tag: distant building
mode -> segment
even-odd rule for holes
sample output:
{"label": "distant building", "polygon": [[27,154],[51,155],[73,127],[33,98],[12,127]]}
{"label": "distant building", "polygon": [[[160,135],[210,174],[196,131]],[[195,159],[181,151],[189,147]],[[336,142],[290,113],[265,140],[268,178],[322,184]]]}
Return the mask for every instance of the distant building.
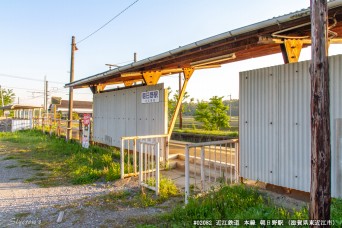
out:
{"label": "distant building", "polygon": [[[74,100],[73,103],[73,112],[77,113],[80,116],[78,117],[83,117],[83,114],[91,114],[92,116],[93,108],[93,102],[89,101],[80,101]],[[59,105],[51,104],[49,107],[49,112],[52,113],[54,112],[54,106],[56,106],[56,109],[57,113],[61,113],[63,118],[68,116],[69,105],[69,101],[67,100],[61,100],[61,104]]]}

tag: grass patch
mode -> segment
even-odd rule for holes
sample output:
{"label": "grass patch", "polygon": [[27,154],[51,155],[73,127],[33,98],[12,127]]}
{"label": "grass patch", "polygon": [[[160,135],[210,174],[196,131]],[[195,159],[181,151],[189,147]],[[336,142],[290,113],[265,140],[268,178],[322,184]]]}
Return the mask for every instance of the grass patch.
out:
{"label": "grass patch", "polygon": [[[257,189],[244,186],[245,185],[238,185],[234,186],[226,186],[217,191],[213,191],[204,196],[191,198],[186,206],[178,206],[170,213],[156,216],[155,218],[148,221],[140,221],[141,227],[156,225],[154,226],[169,226],[172,224],[173,227],[192,227],[194,220],[204,219],[205,220],[238,220],[242,221],[252,219],[257,220],[261,219],[266,220],[278,219],[283,220],[293,219],[294,220],[308,220],[308,210],[305,206],[300,210],[293,209],[291,210],[281,207],[276,206],[270,199],[264,197]],[[336,227],[340,227],[342,224],[342,199],[333,199],[331,209],[331,217]]]}
{"label": "grass patch", "polygon": [[5,168],[9,169],[16,168],[18,166],[16,165],[7,165],[9,166],[5,166]]}
{"label": "grass patch", "polygon": [[211,192],[207,195],[203,197],[189,199],[189,203],[184,208],[180,207],[173,211],[170,215],[166,216],[167,220],[178,224],[187,226],[190,225],[193,219],[263,219],[274,218],[281,219],[288,216],[290,214],[284,209],[269,206],[267,201],[254,189],[244,187],[243,185],[230,187],[226,186],[216,192]]}
{"label": "grass patch", "polygon": [[[266,220],[278,219],[285,220],[291,219],[296,220],[308,220],[308,210],[305,206],[300,210],[293,209],[291,210],[281,207],[277,207],[270,199],[263,197],[257,189],[244,186],[245,185],[237,185],[235,186],[226,186],[215,192],[216,191],[211,192],[204,196],[196,198],[189,199],[189,203],[184,207],[176,207],[173,212],[162,216],[166,223],[167,224],[172,224],[187,227],[192,225],[192,221],[196,219],[205,219],[218,220],[216,219],[247,220],[253,219],[257,220],[261,219]],[[342,199],[333,199],[331,209],[331,218],[335,221],[335,225],[342,225]]]}
{"label": "grass patch", "polygon": [[8,156],[2,159],[5,160],[12,160],[17,158],[14,156]]}
{"label": "grass patch", "polygon": [[172,132],[179,133],[184,133],[202,135],[220,136],[225,136],[231,138],[237,138],[238,136],[238,131],[225,131],[213,130],[213,131],[198,129],[176,129]]}
{"label": "grass patch", "polygon": [[15,219],[19,219],[19,220],[27,217],[32,214],[28,212],[21,212],[23,213],[19,213],[15,214],[14,218],[15,216]]}
{"label": "grass patch", "polygon": [[[119,191],[111,192],[105,195],[99,196],[87,201],[85,204],[87,206],[94,206],[98,207],[102,209],[113,210],[118,210],[119,208],[134,207],[139,208],[143,208],[155,206],[163,203],[173,197],[180,196],[179,190],[178,190],[173,181],[165,177],[161,177],[160,186],[160,195],[156,196],[155,192],[145,188],[138,189],[138,188],[127,191]],[[151,180],[150,184],[153,184],[153,180]]]}
{"label": "grass patch", "polygon": [[92,183],[99,180],[111,181],[120,178],[120,168],[119,161],[120,154],[118,150],[112,150],[108,148],[102,148],[97,146],[93,146],[88,149],[82,148],[80,144],[72,141],[67,142],[63,139],[52,136],[51,137],[36,130],[28,130],[12,133],[0,133],[0,142],[7,144],[5,145],[16,153],[11,159],[18,159],[22,167],[32,167],[33,170],[40,171],[37,176],[26,180],[44,187],[71,184],[85,184]]}
{"label": "grass patch", "polygon": [[334,198],[332,199],[331,212],[331,218],[333,219],[335,223],[334,225],[338,227],[342,227],[342,199],[338,199]]}

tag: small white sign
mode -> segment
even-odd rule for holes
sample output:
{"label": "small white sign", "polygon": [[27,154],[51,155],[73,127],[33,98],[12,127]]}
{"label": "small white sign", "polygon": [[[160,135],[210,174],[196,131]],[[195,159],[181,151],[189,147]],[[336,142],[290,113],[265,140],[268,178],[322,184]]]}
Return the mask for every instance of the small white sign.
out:
{"label": "small white sign", "polygon": [[152,91],[142,92],[141,97],[142,104],[143,103],[152,103],[159,102],[159,90],[154,90],[156,91]]}
{"label": "small white sign", "polygon": [[85,148],[89,148],[90,130],[90,125],[83,125],[82,128],[83,128],[82,143],[82,147]]}

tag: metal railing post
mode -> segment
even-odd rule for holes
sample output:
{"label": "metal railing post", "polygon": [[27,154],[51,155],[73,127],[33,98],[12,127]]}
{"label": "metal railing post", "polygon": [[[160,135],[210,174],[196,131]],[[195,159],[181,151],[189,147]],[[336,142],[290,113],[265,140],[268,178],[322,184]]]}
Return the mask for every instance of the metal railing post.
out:
{"label": "metal railing post", "polygon": [[188,199],[190,192],[189,193],[190,189],[190,181],[189,164],[189,149],[188,145],[186,145],[185,156],[185,204],[188,204]]}
{"label": "metal railing post", "polygon": [[125,140],[121,139],[121,146],[120,161],[120,165],[121,179],[124,179],[124,141]]}
{"label": "metal railing post", "polygon": [[133,140],[134,146],[133,144],[134,149],[133,154],[134,152],[133,157],[134,172],[135,175],[137,172],[137,146],[136,141],[137,143],[136,139]]}
{"label": "metal railing post", "polygon": [[239,155],[240,157],[239,152],[239,144],[237,141],[235,144],[235,177],[236,175],[235,180],[238,184],[240,180],[239,176],[240,178],[240,168],[239,159],[240,161]]}
{"label": "metal railing post", "polygon": [[200,164],[201,180],[201,187],[203,192],[205,189],[205,180],[204,165],[205,158],[204,154],[205,150],[204,152],[204,146],[202,146],[201,149],[201,159]]}
{"label": "metal railing post", "polygon": [[143,145],[141,142],[140,146],[139,157],[139,185],[141,185],[143,180],[143,173],[142,175],[143,169]]}
{"label": "metal railing post", "polygon": [[160,178],[159,173],[160,169],[159,171],[160,167],[160,160],[159,156],[160,154],[159,147],[159,143],[157,143],[156,147],[155,145],[156,152],[155,156],[156,164],[156,195],[159,195],[159,186]]}

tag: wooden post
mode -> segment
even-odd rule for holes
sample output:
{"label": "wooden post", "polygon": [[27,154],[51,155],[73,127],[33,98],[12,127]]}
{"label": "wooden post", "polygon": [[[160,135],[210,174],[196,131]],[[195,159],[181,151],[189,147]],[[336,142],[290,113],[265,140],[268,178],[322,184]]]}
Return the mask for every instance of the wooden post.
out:
{"label": "wooden post", "polygon": [[326,0],[311,0],[311,16],[312,60],[310,69],[311,81],[311,178],[310,201],[310,210],[309,212],[311,220],[330,220],[331,190],[331,163],[330,128],[330,118],[329,105],[330,101],[329,92],[329,80],[327,31],[328,23],[328,12]]}
{"label": "wooden post", "polygon": [[83,133],[83,124],[82,119],[79,119],[79,140],[82,145]]}
{"label": "wooden post", "polygon": [[[69,87],[69,104],[68,117],[67,134],[66,139],[69,140],[72,138],[72,120],[73,102],[73,87]],[[71,84],[74,80],[74,54],[75,50],[77,50],[74,36],[72,36],[71,53],[71,57],[70,76],[70,82]]]}

